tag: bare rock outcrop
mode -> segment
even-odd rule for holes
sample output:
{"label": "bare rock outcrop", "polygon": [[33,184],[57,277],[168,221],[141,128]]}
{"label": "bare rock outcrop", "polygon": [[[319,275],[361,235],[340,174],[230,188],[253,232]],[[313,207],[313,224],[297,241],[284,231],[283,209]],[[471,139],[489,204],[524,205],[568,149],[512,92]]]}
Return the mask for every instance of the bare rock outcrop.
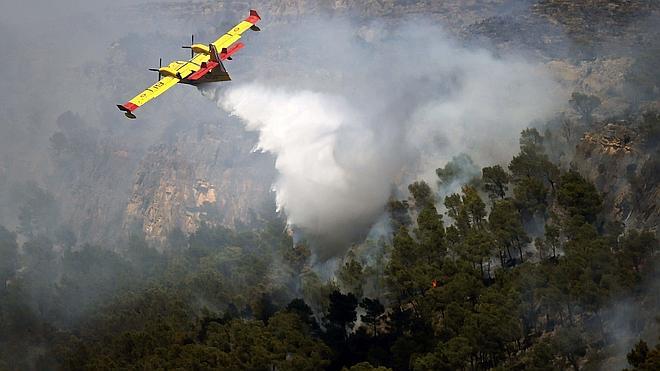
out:
{"label": "bare rock outcrop", "polygon": [[585,133],[577,147],[574,164],[582,174],[593,181],[599,191],[603,193],[605,203],[604,208],[611,218],[624,223],[627,228],[648,228],[657,231],[660,220],[660,185],[657,180],[658,175],[652,168],[650,172],[648,167],[657,167],[657,153],[644,147],[645,140],[636,123],[630,120],[606,121],[598,129]]}
{"label": "bare rock outcrop", "polygon": [[261,214],[274,212],[270,188],[274,175],[273,159],[267,155],[251,151],[257,138],[250,133],[245,133],[238,124],[206,125],[180,133],[173,143],[156,145],[152,147],[139,166],[130,199],[126,208],[123,229],[125,233],[141,231],[152,242],[163,243],[171,231],[178,228],[185,233],[192,233],[203,223],[233,228],[256,224]]}

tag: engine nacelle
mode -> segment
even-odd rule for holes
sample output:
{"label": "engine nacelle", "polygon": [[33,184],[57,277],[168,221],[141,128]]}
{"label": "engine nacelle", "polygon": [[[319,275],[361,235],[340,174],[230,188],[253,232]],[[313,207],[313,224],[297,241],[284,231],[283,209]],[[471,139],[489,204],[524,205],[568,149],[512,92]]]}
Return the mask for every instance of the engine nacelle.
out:
{"label": "engine nacelle", "polygon": [[208,55],[210,52],[208,45],[200,44],[193,44],[191,47],[192,51],[195,53]]}
{"label": "engine nacelle", "polygon": [[174,69],[168,66],[166,67],[162,67],[158,69],[159,72],[161,76],[166,76],[180,78],[180,77],[177,71]]}

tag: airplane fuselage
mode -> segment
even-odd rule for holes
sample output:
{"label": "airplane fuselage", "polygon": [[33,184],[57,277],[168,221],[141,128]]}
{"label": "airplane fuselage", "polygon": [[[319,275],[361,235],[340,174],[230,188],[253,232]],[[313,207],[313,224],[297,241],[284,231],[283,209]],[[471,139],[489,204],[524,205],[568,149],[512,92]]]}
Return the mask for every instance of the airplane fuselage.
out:
{"label": "airplane fuselage", "polygon": [[150,68],[149,70],[159,72],[159,77],[158,81],[125,103],[116,106],[130,118],[135,118],[134,111],[144,104],[157,97],[178,83],[196,86],[201,84],[217,82],[230,81],[231,79],[224,66],[223,61],[232,59],[232,55],[242,48],[244,44],[238,41],[242,33],[248,30],[260,31],[256,24],[262,19],[255,10],[250,10],[250,15],[226,33],[207,45],[194,43],[194,38],[191,38],[191,45],[182,47],[191,50],[191,59],[187,61],[174,61],[163,67],[159,64],[159,68]]}

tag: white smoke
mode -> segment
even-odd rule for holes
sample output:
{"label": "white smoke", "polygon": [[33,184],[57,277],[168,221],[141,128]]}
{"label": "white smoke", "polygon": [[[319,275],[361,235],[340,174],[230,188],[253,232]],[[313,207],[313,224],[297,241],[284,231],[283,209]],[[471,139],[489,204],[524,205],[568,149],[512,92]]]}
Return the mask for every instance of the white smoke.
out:
{"label": "white smoke", "polygon": [[311,27],[303,26],[289,32],[296,37],[292,60],[283,62],[285,72],[266,78],[264,82],[240,83],[223,92],[216,91],[218,106],[243,120],[248,130],[259,131],[258,149],[275,154],[279,177],[274,185],[278,207],[286,213],[290,223],[312,235],[332,238],[335,243],[345,244],[360,235],[381,214],[394,185],[403,186],[415,177],[429,178],[435,169],[460,152],[469,153],[480,166],[507,160],[517,149],[517,141],[520,131],[534,121],[545,119],[558,110],[564,100],[559,87],[541,67],[513,56],[497,57],[487,50],[462,47],[454,42],[438,26],[389,27],[379,24],[359,28],[346,21],[317,21]]}
{"label": "white smoke", "polygon": [[383,201],[389,196],[391,179],[400,166],[391,167],[381,161],[380,154],[383,146],[376,141],[377,136],[364,125],[368,121],[342,97],[333,95],[303,90],[291,90],[269,87],[258,84],[247,84],[228,91],[222,100],[222,106],[243,119],[248,130],[260,131],[258,149],[276,154],[276,167],[280,175],[274,185],[278,207],[286,212],[290,223],[314,234],[323,234],[349,224],[372,219],[374,215],[382,211]]}

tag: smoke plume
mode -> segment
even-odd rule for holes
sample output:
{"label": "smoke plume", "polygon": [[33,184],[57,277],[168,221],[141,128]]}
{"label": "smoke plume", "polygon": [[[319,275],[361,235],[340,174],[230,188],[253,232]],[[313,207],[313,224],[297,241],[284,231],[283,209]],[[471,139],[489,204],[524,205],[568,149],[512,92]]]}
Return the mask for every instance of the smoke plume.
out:
{"label": "smoke plume", "polygon": [[[222,109],[240,118],[248,130],[259,131],[258,149],[274,154],[279,175],[274,185],[278,207],[285,212],[291,224],[314,236],[345,244],[361,235],[380,214],[394,187],[416,178],[426,178],[453,156],[461,152],[470,153],[480,166],[508,160],[517,148],[517,139],[521,130],[537,120],[546,119],[560,107],[563,97],[559,87],[541,67],[514,55],[498,57],[488,50],[463,46],[450,38],[440,27],[433,25],[389,25],[377,23],[359,27],[346,20],[314,21],[286,31],[295,37],[286,70],[279,70],[256,81],[238,84],[225,91],[203,91],[215,98]],[[270,40],[261,48],[276,49],[284,42]]]}

